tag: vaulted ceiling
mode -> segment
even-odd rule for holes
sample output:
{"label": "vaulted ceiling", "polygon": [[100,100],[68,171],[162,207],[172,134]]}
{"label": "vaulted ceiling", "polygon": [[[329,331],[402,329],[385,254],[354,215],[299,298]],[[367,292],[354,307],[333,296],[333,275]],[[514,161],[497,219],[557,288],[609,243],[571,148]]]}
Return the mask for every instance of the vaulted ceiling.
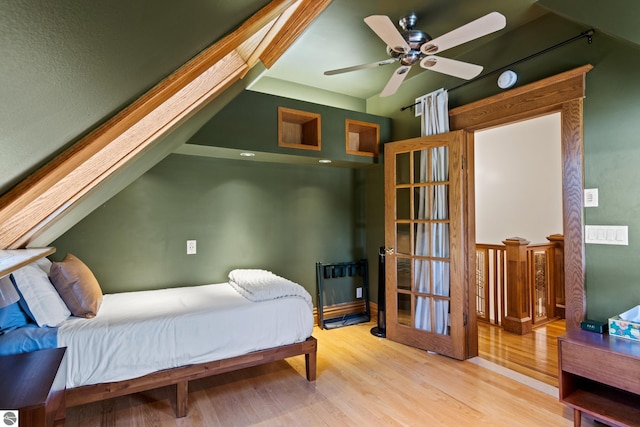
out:
{"label": "vaulted ceiling", "polygon": [[[266,71],[256,86],[261,90],[277,92],[283,81],[306,87],[312,87],[365,100],[377,97],[398,64],[392,64],[370,69],[325,77],[324,71],[388,59],[385,45],[365,23],[363,17],[377,14],[389,16],[394,23],[410,13],[415,13],[418,18],[415,28],[426,31],[433,39],[490,12],[497,11],[505,16],[507,24],[505,29],[447,51],[440,56],[471,61],[483,66],[485,72],[506,65],[482,46],[493,43],[505,43],[508,39],[507,34],[548,14],[553,14],[565,19],[568,23],[584,29],[594,28],[597,34],[605,34],[636,45],[640,44],[640,29],[636,18],[640,12],[640,4],[633,0],[625,0],[607,8],[598,0],[492,0],[477,2],[466,0],[402,0],[398,1],[334,0],[310,27],[272,68]],[[463,83],[463,80],[453,77],[443,78],[430,70],[426,72],[415,64],[407,79],[419,79],[425,86],[429,80],[438,80],[449,86]],[[539,38],[562,42],[563,38],[552,36],[561,29],[548,27]],[[522,58],[534,52],[527,46],[522,46]],[[388,99],[384,101],[399,106],[407,100]]]}
{"label": "vaulted ceiling", "polygon": [[[289,7],[294,0],[191,0],[184,2],[161,0],[94,2],[75,0],[33,3],[29,0],[13,0],[0,3],[0,100],[0,226],[6,226],[6,207],[15,198],[6,195],[57,156],[86,139],[89,134],[147,95],[187,62],[234,34],[265,8]],[[636,0],[621,0],[606,8],[597,0],[490,0],[482,2],[463,0],[333,0],[325,10],[316,10],[307,29],[308,20],[295,17],[280,37],[296,39],[282,42],[288,48],[283,55],[253,57],[239,53],[246,66],[234,80],[223,84],[223,89],[160,138],[159,147],[146,149],[124,168],[115,163],[107,186],[99,186],[73,200],[94,200],[81,208],[68,198],[42,215],[48,217],[75,212],[77,220],[184,142],[210,117],[247,86],[257,90],[320,102],[324,99],[343,98],[342,104],[365,110],[386,83],[396,64],[334,76],[324,76],[326,70],[373,62],[387,58],[384,43],[364,24],[363,17],[375,14],[388,15],[394,22],[413,11],[418,17],[417,27],[436,37],[491,11],[499,11],[507,17],[507,27],[500,32],[447,51],[445,56],[462,60],[472,59],[489,70],[502,66],[492,55],[481,53],[492,43],[504,43],[509,33],[549,14],[557,15],[562,22],[581,28],[589,28],[634,45],[640,44],[640,28],[636,21],[640,7]],[[234,51],[244,42],[244,49],[258,49],[248,40],[258,32],[257,39],[267,38],[264,21],[233,46]],[[407,81],[427,82],[431,79],[443,81],[443,77],[415,66]],[[42,234],[40,240],[26,240],[45,244],[74,222],[74,218],[58,229]],[[384,102],[396,109],[406,103],[406,97],[386,97]],[[302,1],[310,8],[325,2]],[[445,77],[447,83],[456,85],[457,78]],[[552,35],[559,28],[548,28]]]}

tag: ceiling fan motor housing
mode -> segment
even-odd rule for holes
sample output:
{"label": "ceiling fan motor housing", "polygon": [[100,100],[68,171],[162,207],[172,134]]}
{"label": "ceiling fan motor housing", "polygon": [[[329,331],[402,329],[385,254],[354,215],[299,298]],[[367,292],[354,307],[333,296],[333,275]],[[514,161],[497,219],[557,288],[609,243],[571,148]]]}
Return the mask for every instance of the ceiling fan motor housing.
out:
{"label": "ceiling fan motor housing", "polygon": [[409,29],[403,32],[402,36],[411,49],[407,52],[398,51],[398,49],[387,46],[387,54],[395,58],[399,58],[402,65],[410,66],[418,62],[425,56],[420,50],[421,46],[432,39],[425,31]]}

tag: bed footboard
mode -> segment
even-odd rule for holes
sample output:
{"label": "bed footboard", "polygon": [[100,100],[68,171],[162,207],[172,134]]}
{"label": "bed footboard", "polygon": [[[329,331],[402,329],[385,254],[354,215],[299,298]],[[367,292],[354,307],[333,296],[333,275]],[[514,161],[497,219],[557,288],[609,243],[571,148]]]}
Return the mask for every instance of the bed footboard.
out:
{"label": "bed footboard", "polygon": [[176,417],[183,417],[187,415],[188,397],[188,382],[197,379],[280,360],[299,355],[305,355],[306,377],[308,381],[316,381],[317,341],[314,337],[309,337],[306,341],[274,348],[258,351],[231,358],[159,371],[140,377],[128,380],[84,386],[66,390],[65,398],[67,407],[71,407],[135,393],[170,385],[176,385]]}

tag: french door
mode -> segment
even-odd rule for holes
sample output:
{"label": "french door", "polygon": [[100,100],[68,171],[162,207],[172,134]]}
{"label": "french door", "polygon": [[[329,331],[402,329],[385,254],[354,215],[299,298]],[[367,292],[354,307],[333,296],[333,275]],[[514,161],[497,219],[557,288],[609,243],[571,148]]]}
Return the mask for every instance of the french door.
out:
{"label": "french door", "polygon": [[476,312],[470,309],[472,300],[469,293],[469,266],[473,263],[468,254],[469,240],[467,236],[470,227],[465,227],[467,214],[467,175],[463,169],[467,143],[473,137],[463,131],[458,131],[385,144],[385,206],[386,286],[387,338],[402,343],[462,360],[473,355],[469,353],[469,320]]}

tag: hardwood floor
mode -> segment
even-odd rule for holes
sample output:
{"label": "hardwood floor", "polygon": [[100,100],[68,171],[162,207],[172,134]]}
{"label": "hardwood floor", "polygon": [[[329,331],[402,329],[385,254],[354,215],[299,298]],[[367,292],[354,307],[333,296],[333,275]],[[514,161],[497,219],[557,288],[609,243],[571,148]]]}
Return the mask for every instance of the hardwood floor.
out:
{"label": "hardwood floor", "polygon": [[[66,427],[102,426],[367,426],[573,426],[572,412],[552,396],[468,361],[461,362],[375,337],[368,332],[375,324],[370,322],[331,330],[314,329],[314,335],[318,340],[318,379],[308,383],[304,377],[304,357],[295,357],[283,361],[192,382],[190,386],[188,415],[180,419],[174,418],[174,400],[171,387],[67,409]],[[583,426],[594,426],[593,422],[583,416]]]}
{"label": "hardwood floor", "polygon": [[564,320],[560,320],[535,328],[531,334],[521,335],[505,332],[501,327],[478,322],[479,354],[481,358],[505,367],[555,387],[558,387],[557,337],[564,333],[566,329]]}

